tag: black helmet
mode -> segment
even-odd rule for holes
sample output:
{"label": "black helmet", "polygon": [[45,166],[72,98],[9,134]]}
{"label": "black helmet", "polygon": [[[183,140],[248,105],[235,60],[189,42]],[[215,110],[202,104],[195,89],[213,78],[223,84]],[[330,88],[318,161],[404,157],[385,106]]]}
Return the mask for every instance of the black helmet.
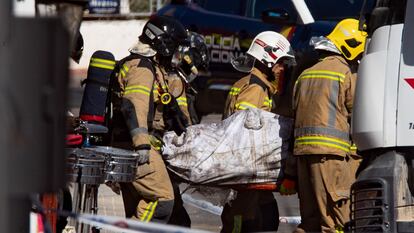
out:
{"label": "black helmet", "polygon": [[161,56],[169,56],[173,55],[179,44],[186,39],[187,34],[185,29],[183,25],[172,17],[162,16],[152,16],[143,28],[143,31],[139,39],[141,42],[149,45]]}
{"label": "black helmet", "polygon": [[207,46],[203,36],[197,33],[193,32],[189,32],[186,41],[180,44],[174,55],[172,59],[172,65],[186,78],[187,82],[191,82],[198,74],[199,69],[207,71],[210,59]]}
{"label": "black helmet", "polygon": [[203,36],[197,33],[193,32],[189,32],[188,38],[190,45],[190,52],[192,56],[194,64],[198,69],[207,70],[209,66],[210,58],[208,49]]}

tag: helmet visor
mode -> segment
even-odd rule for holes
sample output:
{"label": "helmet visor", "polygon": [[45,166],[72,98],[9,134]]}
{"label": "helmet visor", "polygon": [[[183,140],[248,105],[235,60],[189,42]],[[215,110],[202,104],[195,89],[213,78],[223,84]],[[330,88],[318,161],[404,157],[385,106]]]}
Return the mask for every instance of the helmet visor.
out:
{"label": "helmet visor", "polygon": [[238,71],[241,72],[248,73],[252,71],[254,65],[255,59],[255,58],[249,55],[243,55],[236,58],[232,58],[231,61],[232,66]]}

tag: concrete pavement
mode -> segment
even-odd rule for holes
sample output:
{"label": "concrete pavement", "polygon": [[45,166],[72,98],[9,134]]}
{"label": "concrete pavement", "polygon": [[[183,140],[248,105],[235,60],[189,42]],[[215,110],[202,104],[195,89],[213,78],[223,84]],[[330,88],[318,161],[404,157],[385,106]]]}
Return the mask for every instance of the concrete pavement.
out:
{"label": "concrete pavement", "polygon": [[[101,185],[99,188],[98,197],[98,214],[108,216],[119,216],[124,217],[124,210],[121,196],[114,193],[110,188],[105,185]],[[214,232],[219,232],[221,229],[221,221],[219,216],[188,204],[184,205],[192,221],[192,228],[206,230]],[[69,85],[69,108],[75,116],[78,116],[79,108],[84,90],[80,86],[81,77],[86,77],[85,70],[81,70],[79,74],[72,74]],[[298,200],[296,195],[287,197],[283,197],[275,193],[276,198],[278,201],[280,216],[299,216],[299,207]],[[210,123],[219,121],[221,119],[221,115],[216,114],[212,114],[202,118],[202,123]],[[281,223],[278,232],[291,232],[294,228],[294,224],[289,224]],[[103,233],[109,233],[109,231],[100,231]]]}
{"label": "concrete pavement", "polygon": [[[105,185],[100,185],[98,195],[98,215],[124,217],[124,209],[121,195],[114,194],[110,188]],[[215,232],[220,232],[221,228],[221,223],[220,216],[216,215],[187,203],[183,204],[192,220],[192,229],[197,229]],[[288,197],[283,197],[275,193],[275,196],[278,201],[280,216],[297,216],[299,212],[297,199],[296,195]],[[285,233],[293,232],[292,231],[296,225],[293,224],[280,223],[278,232]],[[73,229],[73,227],[68,227],[67,233],[74,233],[74,231],[68,229]],[[101,233],[111,233],[111,231],[101,230]]]}

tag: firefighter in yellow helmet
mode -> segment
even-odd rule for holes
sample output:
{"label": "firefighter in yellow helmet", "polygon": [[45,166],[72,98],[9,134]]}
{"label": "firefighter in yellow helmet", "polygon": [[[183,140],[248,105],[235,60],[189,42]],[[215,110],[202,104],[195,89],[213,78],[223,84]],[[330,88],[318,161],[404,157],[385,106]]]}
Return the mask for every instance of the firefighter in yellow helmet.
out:
{"label": "firefighter in yellow helmet", "polygon": [[[246,56],[232,61],[233,66],[240,71],[250,72],[249,74],[238,81],[233,85],[226,101],[223,118],[226,118],[235,112],[249,108],[257,108],[268,111],[272,110],[272,96],[278,91],[278,81],[284,73],[285,66],[294,64],[294,58],[292,49],[287,39],[278,33],[270,31],[266,31],[259,34],[254,38]],[[223,225],[222,232],[246,232],[277,231],[279,222],[279,217],[277,203],[271,190],[267,190],[242,189],[237,191],[237,198],[231,202],[226,204],[221,217]]]}
{"label": "firefighter in yellow helmet", "polygon": [[293,106],[295,115],[294,144],[294,153],[298,162],[298,190],[300,201],[301,223],[294,232],[343,232],[344,224],[349,221],[350,187],[355,179],[354,169],[350,168],[351,141],[350,136],[350,117],[352,112],[355,84],[356,80],[350,66],[361,56],[365,45],[366,33],[359,30],[359,21],[354,19],[346,19],[339,22],[331,33],[325,37],[312,38],[311,43],[320,54],[320,61],[310,68],[303,71],[296,81],[293,96]]}

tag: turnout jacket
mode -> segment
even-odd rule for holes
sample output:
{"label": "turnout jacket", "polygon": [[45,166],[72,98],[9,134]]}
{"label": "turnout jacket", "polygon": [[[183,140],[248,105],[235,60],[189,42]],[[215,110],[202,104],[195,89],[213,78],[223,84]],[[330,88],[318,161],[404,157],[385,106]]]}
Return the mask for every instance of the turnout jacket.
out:
{"label": "turnout jacket", "polygon": [[242,78],[233,85],[229,93],[226,101],[224,110],[223,119],[227,118],[235,112],[239,110],[244,110],[248,108],[258,108],[267,111],[271,111],[272,107],[272,96],[276,93],[277,89],[276,85],[271,82],[267,80],[267,76],[254,67],[250,74]]}
{"label": "turnout jacket", "polygon": [[184,115],[187,120],[188,124],[191,125],[191,123],[186,94],[186,84],[176,73],[172,72],[167,73],[161,68],[161,72],[164,78],[162,83],[155,82],[154,87],[154,99],[156,107],[155,110],[155,114],[153,122],[153,129],[162,132],[167,131],[166,126],[164,121],[165,117],[164,114],[166,106],[161,103],[161,94],[166,91],[172,95],[176,100],[180,110]]}
{"label": "turnout jacket", "polygon": [[[163,129],[163,123],[159,123],[162,119],[162,108],[157,107],[162,105],[160,98],[161,95],[167,92],[174,96],[178,87],[178,82],[182,82],[178,76],[172,73],[167,74],[165,70],[154,64],[147,58],[134,58],[121,65],[118,76],[118,83],[121,90],[121,110],[132,139],[133,146],[137,149],[150,147],[151,143],[151,139],[149,133],[153,128],[154,124],[159,130]],[[177,103],[184,114],[189,120],[185,90],[179,92],[176,97]],[[160,117],[154,119],[154,115]],[[157,120],[156,124],[153,120]]]}
{"label": "turnout jacket", "polygon": [[349,154],[351,146],[350,137],[350,126],[349,121],[352,111],[356,77],[351,71],[350,67],[345,59],[337,54],[323,59],[312,67],[303,71],[295,83],[293,97],[293,106],[295,114],[294,145],[294,155],[317,154],[331,154],[345,156]]}

